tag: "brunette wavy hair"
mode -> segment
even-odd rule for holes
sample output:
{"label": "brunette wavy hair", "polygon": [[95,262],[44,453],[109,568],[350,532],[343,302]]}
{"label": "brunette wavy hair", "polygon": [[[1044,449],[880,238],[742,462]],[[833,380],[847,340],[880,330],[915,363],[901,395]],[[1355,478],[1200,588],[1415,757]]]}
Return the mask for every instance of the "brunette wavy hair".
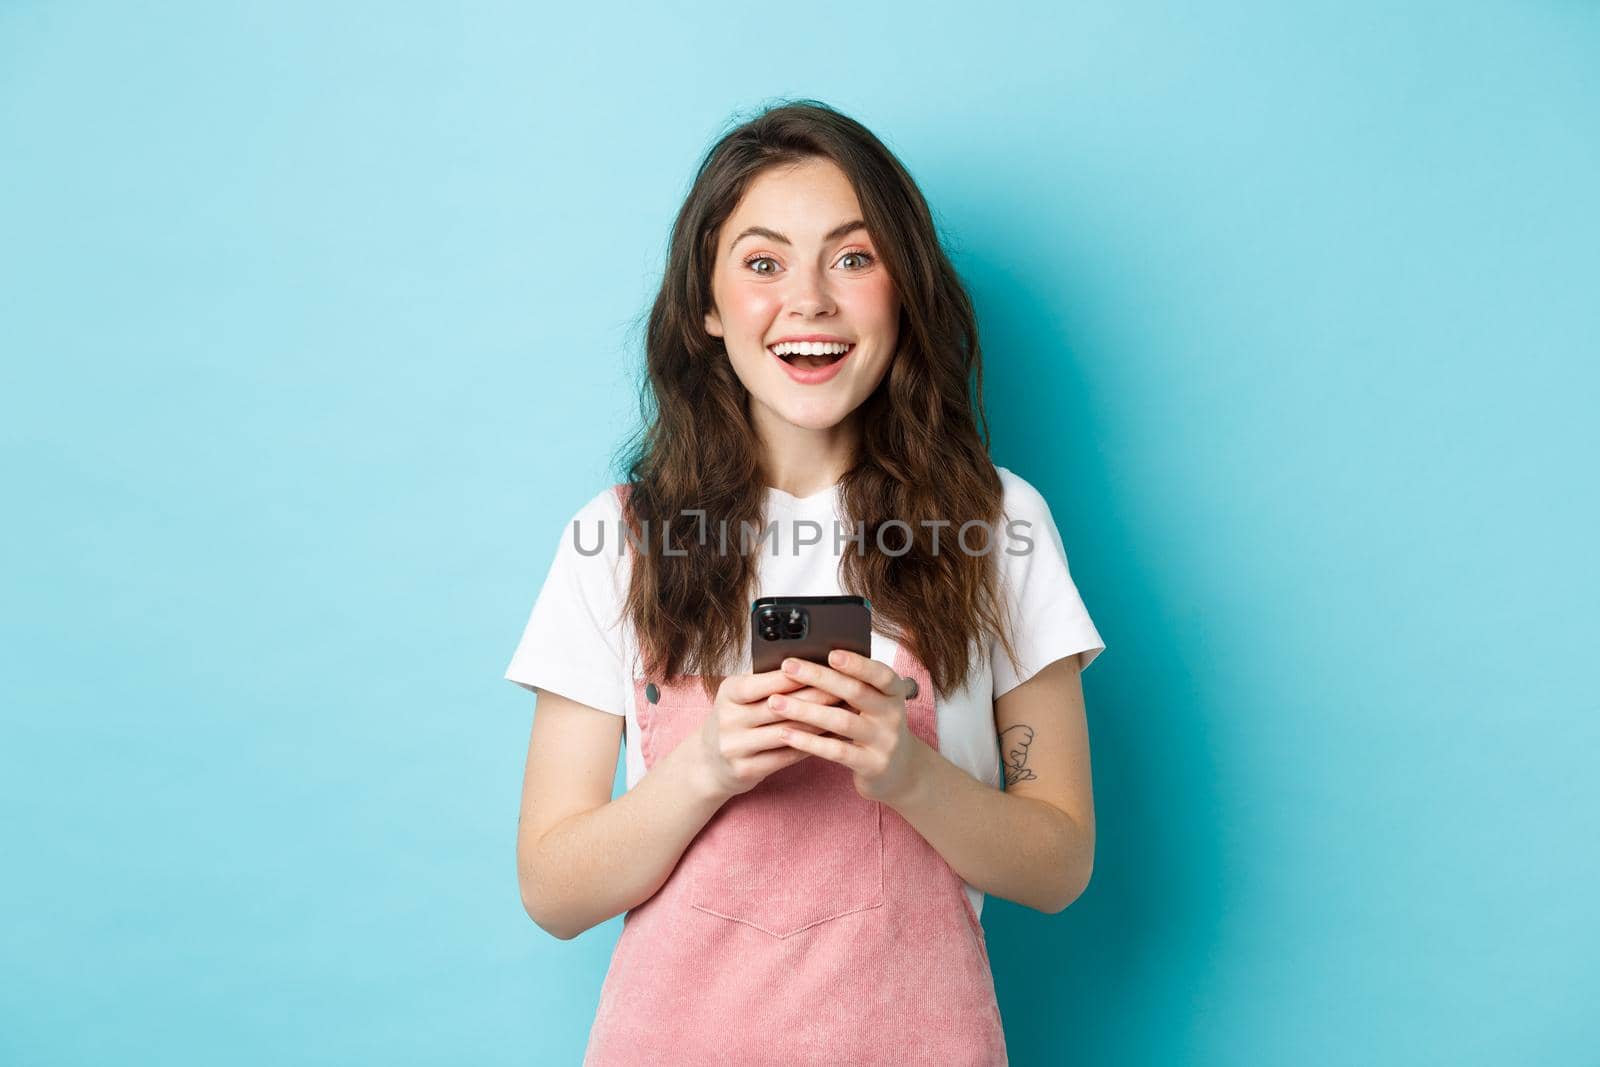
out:
{"label": "brunette wavy hair", "polygon": [[[1015,663],[1015,649],[1003,623],[995,542],[985,554],[951,550],[955,532],[970,519],[989,523],[992,538],[1002,514],[1003,489],[989,452],[978,332],[972,302],[940,243],[925,197],[898,159],[866,127],[820,101],[800,100],[773,105],[727,132],[707,151],[673,226],[662,282],[649,314],[644,377],[640,384],[641,425],[620,450],[627,485],[624,513],[629,538],[649,538],[649,551],[635,549],[624,610],[633,621],[647,673],[667,680],[700,675],[709,699],[749,641],[749,615],[760,552],[724,551],[706,529],[760,530],[767,482],[743,387],[719,339],[705,332],[717,235],[754,179],[766,169],[824,156],[839,166],[853,184],[871,238],[901,300],[898,343],[882,383],[850,416],[861,420],[861,447],[839,488],[849,531],[864,521],[866,553],[847,543],[841,557],[840,586],[871,601],[874,628],[913,651],[941,695],[959,688],[989,635],[996,635]],[[900,556],[876,551],[879,526],[893,518],[910,525],[910,548]],[[925,520],[950,520],[937,554]],[[882,543],[896,550],[908,538],[903,529],[891,526]],[[683,515],[702,510],[708,528]]]}

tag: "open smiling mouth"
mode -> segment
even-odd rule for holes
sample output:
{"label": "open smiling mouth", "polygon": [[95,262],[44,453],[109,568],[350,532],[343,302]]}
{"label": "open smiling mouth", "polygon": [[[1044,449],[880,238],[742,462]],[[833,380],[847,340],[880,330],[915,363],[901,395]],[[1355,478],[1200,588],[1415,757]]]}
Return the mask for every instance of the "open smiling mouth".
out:
{"label": "open smiling mouth", "polygon": [[808,350],[813,346],[793,346],[788,345],[770,346],[767,350],[789,365],[807,369],[819,369],[830,366],[842,360],[853,351],[855,344],[815,346],[827,349],[817,355]]}

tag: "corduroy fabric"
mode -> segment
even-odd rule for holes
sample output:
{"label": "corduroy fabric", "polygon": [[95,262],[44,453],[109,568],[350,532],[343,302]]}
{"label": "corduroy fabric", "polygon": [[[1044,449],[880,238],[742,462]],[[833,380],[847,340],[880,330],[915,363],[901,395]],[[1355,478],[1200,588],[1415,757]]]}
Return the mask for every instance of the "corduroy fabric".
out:
{"label": "corduroy fabric", "polygon": [[[983,930],[955,871],[893,808],[859,796],[847,768],[813,755],[770,776],[752,790],[728,800],[689,845],[671,874],[651,898],[628,912],[603,985],[585,1056],[585,1067],[633,1067],[658,1064],[813,1065],[993,1067],[1008,1061]],[[696,677],[669,686],[660,679],[635,679],[634,696],[646,765],[651,767],[699,729],[711,708]],[[907,701],[909,728],[933,749],[938,747],[933,686],[923,665],[901,647],[894,668],[917,681],[919,695]],[[659,699],[648,701],[644,688],[654,682]]]}

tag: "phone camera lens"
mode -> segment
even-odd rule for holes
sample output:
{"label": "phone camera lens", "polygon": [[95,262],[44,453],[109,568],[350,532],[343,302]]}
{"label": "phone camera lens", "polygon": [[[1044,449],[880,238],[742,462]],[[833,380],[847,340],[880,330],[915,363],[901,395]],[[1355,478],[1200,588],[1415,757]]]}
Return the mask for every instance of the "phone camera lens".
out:
{"label": "phone camera lens", "polygon": [[806,613],[800,608],[791,608],[784,621],[784,627],[786,636],[792,639],[797,639],[805,636],[808,631],[808,619]]}
{"label": "phone camera lens", "polygon": [[780,639],[779,623],[776,612],[770,608],[762,610],[758,620],[759,633],[763,640],[776,641]]}

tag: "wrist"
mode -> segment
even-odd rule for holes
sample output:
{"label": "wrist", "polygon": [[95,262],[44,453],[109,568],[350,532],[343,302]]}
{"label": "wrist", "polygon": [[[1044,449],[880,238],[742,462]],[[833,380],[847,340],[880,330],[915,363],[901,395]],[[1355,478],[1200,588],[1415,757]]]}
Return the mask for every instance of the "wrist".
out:
{"label": "wrist", "polygon": [[712,808],[719,808],[729,798],[729,794],[720,787],[708,762],[704,757],[698,738],[691,735],[669,755],[668,760],[675,761],[677,774],[690,793],[694,801]]}
{"label": "wrist", "polygon": [[908,732],[909,751],[906,775],[900,789],[883,801],[902,815],[915,810],[923,805],[933,785],[933,779],[937,773],[938,752],[917,736]]}

